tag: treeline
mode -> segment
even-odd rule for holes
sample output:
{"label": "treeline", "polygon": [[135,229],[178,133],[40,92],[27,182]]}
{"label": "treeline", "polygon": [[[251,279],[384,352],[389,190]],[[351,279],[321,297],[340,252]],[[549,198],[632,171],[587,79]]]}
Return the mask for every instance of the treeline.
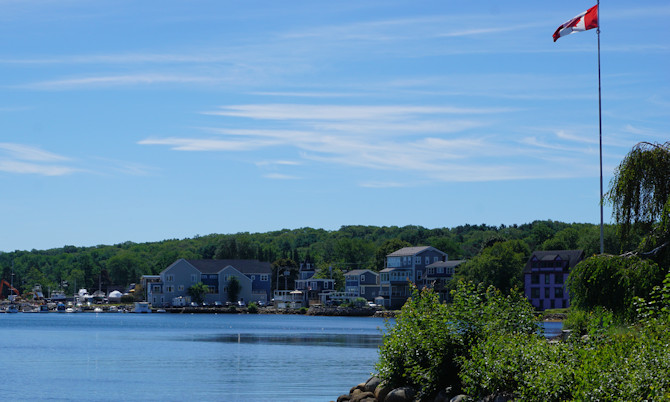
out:
{"label": "treeline", "polygon": [[[114,245],[101,245],[93,247],[65,246],[61,248],[0,253],[0,270],[2,279],[12,282],[23,293],[30,291],[35,284],[40,284],[45,291],[59,289],[63,283],[70,284],[66,292],[71,293],[78,288],[94,289],[126,286],[131,283],[138,282],[141,275],[157,274],[179,258],[194,259],[254,259],[270,262],[290,272],[289,282],[296,278],[299,261],[310,260],[316,264],[320,276],[333,275],[340,283],[343,273],[352,269],[369,269],[377,271],[383,268],[385,255],[400,247],[424,245],[435,247],[447,253],[450,259],[470,259],[480,254],[484,248],[502,240],[514,240],[527,246],[527,250],[583,249],[588,256],[599,252],[599,225],[560,222],[548,220],[513,226],[464,225],[453,228],[428,229],[420,226],[388,227],[366,226],[344,226],[334,231],[306,228],[258,233],[217,234],[145,243],[126,242]],[[606,251],[616,253],[627,247],[620,245],[614,226],[605,226]]]}

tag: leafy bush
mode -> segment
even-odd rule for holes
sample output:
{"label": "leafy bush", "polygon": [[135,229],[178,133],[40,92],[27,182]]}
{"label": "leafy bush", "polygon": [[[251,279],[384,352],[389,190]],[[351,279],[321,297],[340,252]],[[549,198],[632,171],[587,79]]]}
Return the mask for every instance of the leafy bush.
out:
{"label": "leafy bush", "polygon": [[402,308],[393,326],[388,324],[380,351],[380,359],[376,367],[381,378],[394,386],[408,385],[418,390],[420,399],[425,400],[429,399],[442,389],[449,386],[456,390],[460,390],[459,366],[469,355],[471,347],[494,334],[535,334],[539,330],[532,306],[515,291],[506,297],[492,287],[485,290],[470,283],[460,282],[452,294],[453,303],[449,304],[441,304],[437,295],[431,288],[420,291],[412,286],[412,295]]}
{"label": "leafy bush", "polygon": [[255,302],[251,302],[247,307],[247,312],[251,314],[255,314],[258,313],[258,307],[256,303]]}
{"label": "leafy bush", "polygon": [[125,294],[121,296],[120,302],[123,304],[131,304],[135,302],[135,297],[131,294]]}
{"label": "leafy bush", "polygon": [[554,401],[569,400],[571,382],[570,367],[575,363],[570,356],[568,344],[551,345],[541,335],[531,334],[493,335],[472,348],[469,358],[462,360],[461,377],[465,391],[472,396],[483,397],[495,394],[511,394],[520,400],[541,401]]}

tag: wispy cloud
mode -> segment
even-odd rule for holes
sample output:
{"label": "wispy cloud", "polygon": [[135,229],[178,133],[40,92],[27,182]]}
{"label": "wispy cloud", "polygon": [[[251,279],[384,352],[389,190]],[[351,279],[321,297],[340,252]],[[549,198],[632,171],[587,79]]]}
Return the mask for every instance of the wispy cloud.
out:
{"label": "wispy cloud", "polygon": [[278,173],[268,173],[270,174],[266,174],[262,177],[269,179],[282,180],[297,180],[300,178],[296,176],[295,176]]}
{"label": "wispy cloud", "polygon": [[173,84],[191,84],[220,83],[221,80],[207,77],[197,76],[175,75],[147,74],[139,74],[137,75],[126,75],[104,76],[86,77],[55,80],[36,82],[20,86],[20,88],[42,90],[59,90],[79,88],[95,88],[117,86],[126,86],[147,85],[164,84],[168,83]]}
{"label": "wispy cloud", "polygon": [[224,116],[243,117],[255,119],[286,120],[351,120],[400,120],[412,115],[433,115],[456,114],[463,115],[502,113],[515,111],[519,109],[506,107],[488,108],[469,108],[445,106],[378,106],[356,105],[320,105],[298,104],[255,104],[253,105],[238,105],[224,106],[216,111],[202,112],[204,114]]}
{"label": "wispy cloud", "polygon": [[66,157],[49,152],[36,147],[13,143],[0,143],[0,171],[9,173],[26,174],[34,174],[48,176],[60,176],[70,174],[78,171],[78,169],[65,165],[71,159]]}
{"label": "wispy cloud", "polygon": [[[401,172],[427,181],[482,181],[585,176],[583,158],[594,153],[593,147],[583,147],[589,143],[565,131],[557,133],[547,129],[533,129],[536,135],[522,137],[517,141],[510,141],[507,128],[500,135],[487,128],[500,116],[519,111],[511,108],[476,108],[441,106],[407,106],[403,105],[371,106],[314,105],[292,104],[226,105],[215,111],[203,113],[222,117],[224,121],[241,118],[257,122],[257,128],[203,128],[208,132],[222,138],[151,138],[140,141],[141,145],[164,145],[174,150],[189,151],[253,152],[272,147],[289,147],[297,150],[303,164],[352,167],[378,171]],[[296,177],[280,170],[297,162],[261,160],[256,166],[276,170],[264,176],[268,178],[285,179]],[[403,180],[367,180],[361,177],[360,186],[380,188],[406,186]],[[531,163],[540,159],[549,161],[548,168],[537,168]],[[274,128],[264,128],[266,121],[274,122]],[[510,163],[510,158],[518,158],[518,163]]]}

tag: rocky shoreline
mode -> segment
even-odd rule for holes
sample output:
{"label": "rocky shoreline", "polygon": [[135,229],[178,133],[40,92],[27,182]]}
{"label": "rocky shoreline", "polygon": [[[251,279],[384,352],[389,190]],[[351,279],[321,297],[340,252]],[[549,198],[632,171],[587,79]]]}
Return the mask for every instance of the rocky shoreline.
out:
{"label": "rocky shoreline", "polygon": [[[366,381],[351,388],[348,394],[340,395],[335,402],[412,402],[416,401],[417,391],[410,387],[405,387],[393,388],[387,385],[378,378],[373,376]],[[432,402],[459,402],[472,401],[473,399],[467,395],[461,394],[456,395],[447,389],[439,392]],[[481,400],[481,402],[506,402],[514,399],[509,395],[491,395]]]}

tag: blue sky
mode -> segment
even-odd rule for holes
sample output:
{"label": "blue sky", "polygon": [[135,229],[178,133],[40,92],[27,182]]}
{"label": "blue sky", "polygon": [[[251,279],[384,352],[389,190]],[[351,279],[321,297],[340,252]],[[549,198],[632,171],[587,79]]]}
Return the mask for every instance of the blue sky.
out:
{"label": "blue sky", "polygon": [[[597,41],[596,30],[573,34],[552,43],[551,34],[562,23],[593,5],[590,1],[347,1],[0,0],[0,251],[154,241],[214,233],[259,232],[306,226],[334,230],[345,224],[451,227],[463,224],[520,224],[544,219],[599,223]],[[616,0],[601,3],[602,116],[605,188],[622,157],[639,141],[661,142],[670,139],[670,3],[664,0],[631,2]]]}

